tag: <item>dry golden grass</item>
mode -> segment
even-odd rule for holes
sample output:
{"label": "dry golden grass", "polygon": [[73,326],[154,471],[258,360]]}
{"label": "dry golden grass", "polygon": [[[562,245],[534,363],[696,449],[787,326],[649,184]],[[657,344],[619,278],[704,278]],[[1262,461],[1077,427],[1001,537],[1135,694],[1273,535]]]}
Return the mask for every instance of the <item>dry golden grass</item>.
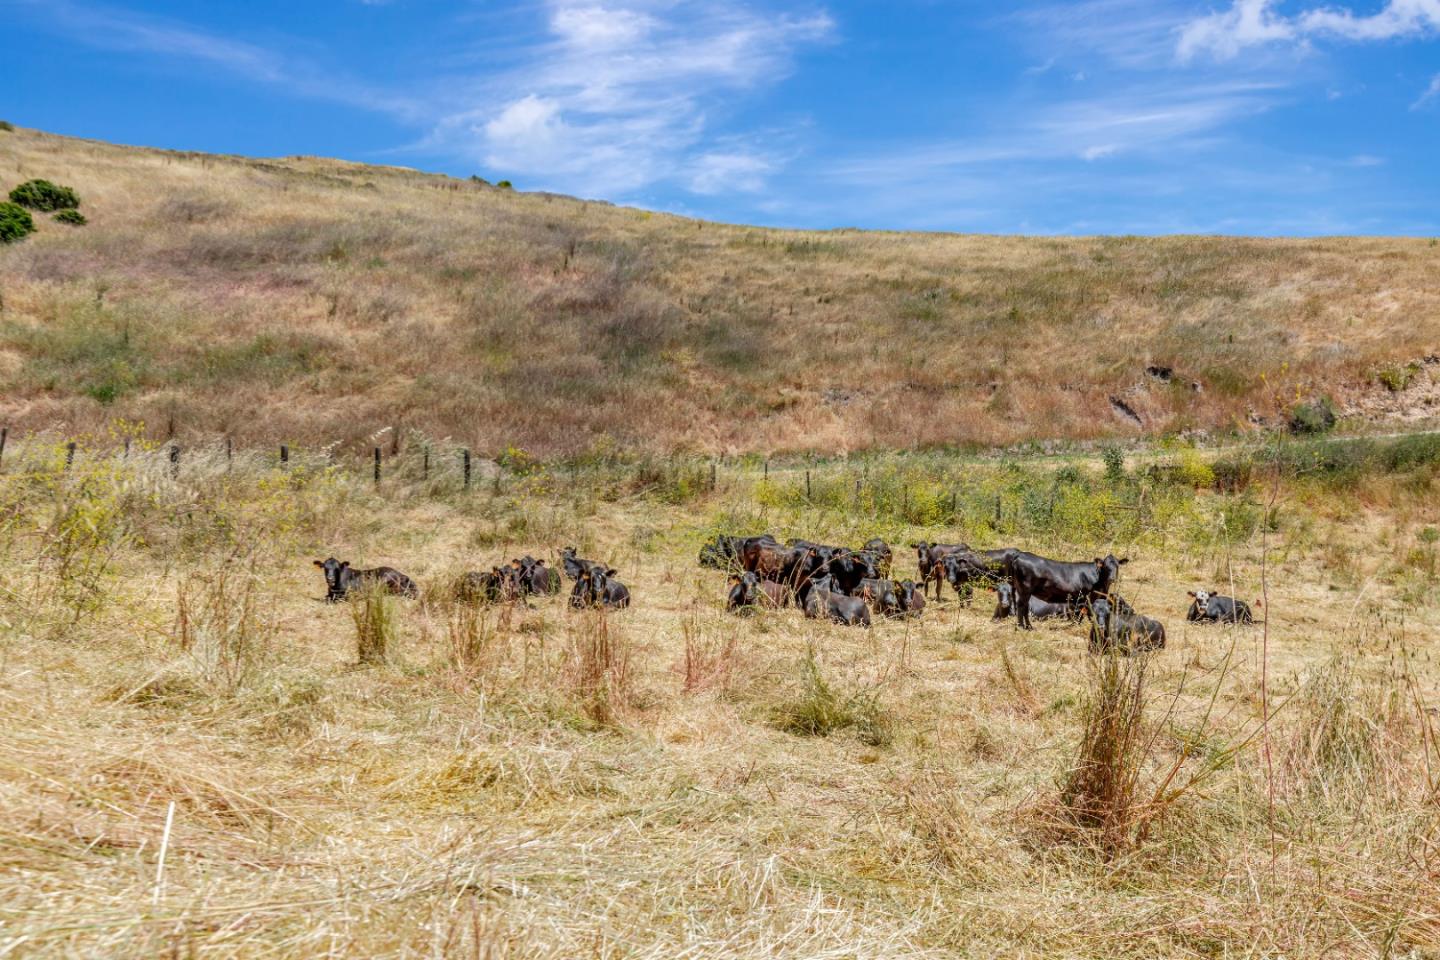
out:
{"label": "dry golden grass", "polygon": [[[916,621],[881,623],[870,633],[805,621],[793,609],[740,618],[723,613],[724,574],[694,566],[697,546],[725,518],[826,539],[997,538],[980,524],[924,529],[867,511],[780,505],[777,478],[722,474],[720,488],[676,503],[595,494],[600,481],[558,484],[546,473],[465,494],[399,478],[381,485],[300,457],[287,474],[254,458],[194,454],[174,480],[163,450],[136,448],[125,462],[82,456],[67,474],[59,447],[33,439],[7,452],[0,496],[0,955],[366,957],[987,957],[1440,956],[1436,629],[1436,572],[1410,560],[1437,521],[1435,469],[1369,480],[1343,494],[1287,483],[1268,546],[1269,729],[1261,730],[1261,630],[1185,625],[1186,590],[1205,583],[1253,600],[1259,588],[1261,531],[1216,547],[1179,519],[1187,509],[1205,523],[1240,502],[1209,493],[1179,498],[1161,527],[1114,546],[1133,557],[1121,588],[1138,608],[1166,620],[1171,642],[1148,662],[1135,794],[1145,829],[1096,832],[1063,817],[1064,784],[1077,762],[1095,672],[1081,628],[1047,624],[1027,635],[947,599]],[[467,613],[442,599],[456,572],[571,544],[616,564],[636,603],[604,619],[554,599]],[[347,606],[326,605],[312,558],[330,554],[410,572],[427,599],[394,601],[385,662],[357,665],[356,628]],[[1087,556],[1109,544],[1054,542],[1046,551]],[[1010,469],[976,461],[958,465],[974,475]],[[1061,463],[1098,483],[1098,465]],[[901,549],[896,573],[914,575],[913,556]]]}
{"label": "dry golden grass", "polygon": [[[77,231],[42,222],[39,235],[0,251],[0,419],[20,430],[63,426],[74,434],[100,431],[116,418],[142,422],[151,437],[230,434],[243,443],[369,446],[377,430],[400,427],[399,446],[447,437],[494,457],[512,445],[544,457],[625,450],[719,453],[883,449],[1239,429],[1279,421],[1297,400],[1329,392],[1356,415],[1423,420],[1440,394],[1428,365],[1397,376],[1437,350],[1440,252],[1433,241],[1396,239],[1038,238],[768,230],[708,223],[544,195],[525,195],[417,172],[310,158],[256,160],[119,147],[18,130],[0,134],[1,187],[35,176],[76,186],[91,224]],[[1152,363],[1175,368],[1170,384],[1144,374]],[[1142,427],[1115,412],[1112,396],[1137,413]]]}

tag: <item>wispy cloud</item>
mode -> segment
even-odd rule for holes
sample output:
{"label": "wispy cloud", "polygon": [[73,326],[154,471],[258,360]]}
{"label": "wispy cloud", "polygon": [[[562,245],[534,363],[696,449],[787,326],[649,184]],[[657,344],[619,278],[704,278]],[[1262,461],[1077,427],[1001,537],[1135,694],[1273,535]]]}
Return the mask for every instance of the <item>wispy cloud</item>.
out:
{"label": "wispy cloud", "polygon": [[494,170],[523,171],[531,182],[586,195],[626,196],[663,180],[703,193],[719,193],[728,174],[738,189],[756,191],[782,158],[754,149],[738,152],[718,145],[714,115],[726,113],[726,99],[775,84],[789,74],[797,49],[829,38],[835,25],[824,12],[800,16],[770,12],[713,0],[684,0],[674,3],[616,0],[605,5],[587,0],[552,0],[546,10],[546,38],[520,53],[521,64],[485,81],[473,94],[480,106],[457,109],[437,122],[428,143],[465,153]]}
{"label": "wispy cloud", "polygon": [[1181,31],[1176,50],[1181,60],[1191,60],[1206,53],[1220,60],[1232,59],[1247,48],[1276,43],[1303,43],[1315,38],[1330,36],[1355,41],[1380,41],[1418,37],[1440,31],[1440,0],[1388,0],[1380,10],[1370,14],[1359,14],[1342,7],[1318,7],[1288,16],[1278,12],[1276,0],[1232,0],[1231,8],[1192,20]]}
{"label": "wispy cloud", "polygon": [[1411,105],[1411,109],[1415,110],[1425,106],[1440,97],[1440,74],[1436,74],[1432,79],[1428,87],[1415,102]]}

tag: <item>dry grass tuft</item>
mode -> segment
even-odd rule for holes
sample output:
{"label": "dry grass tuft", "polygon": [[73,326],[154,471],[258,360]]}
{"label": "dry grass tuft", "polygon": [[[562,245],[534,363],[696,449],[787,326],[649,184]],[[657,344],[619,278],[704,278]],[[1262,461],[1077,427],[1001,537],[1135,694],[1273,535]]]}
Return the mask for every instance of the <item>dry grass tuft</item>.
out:
{"label": "dry grass tuft", "polygon": [[360,665],[372,665],[385,663],[396,634],[394,603],[383,585],[375,584],[352,590],[348,602],[355,630],[357,661]]}
{"label": "dry grass tuft", "polygon": [[1093,834],[1102,848],[1112,851],[1128,846],[1137,824],[1140,781],[1147,759],[1148,738],[1145,730],[1146,680],[1149,655],[1130,656],[1108,653],[1093,658],[1077,762],[1067,775],[1060,794],[1060,806],[1071,823]]}

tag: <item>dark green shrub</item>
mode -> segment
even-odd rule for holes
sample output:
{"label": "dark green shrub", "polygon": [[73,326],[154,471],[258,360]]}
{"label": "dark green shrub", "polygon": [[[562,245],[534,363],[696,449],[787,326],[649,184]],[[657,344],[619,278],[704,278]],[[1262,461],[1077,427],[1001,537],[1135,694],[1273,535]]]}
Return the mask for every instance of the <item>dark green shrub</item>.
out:
{"label": "dark green shrub", "polygon": [[1310,402],[1297,404],[1290,412],[1289,427],[1292,433],[1298,434],[1315,435],[1330,432],[1336,425],[1339,420],[1333,404],[1329,397],[1321,397]]}
{"label": "dark green shrub", "polygon": [[12,202],[37,211],[46,212],[77,208],[80,204],[80,199],[72,188],[58,185],[44,179],[36,179],[25,182],[13,189],[9,196]]}
{"label": "dark green shrub", "polygon": [[503,189],[513,189],[512,183],[507,179],[505,180],[501,180],[496,183],[496,187]]}
{"label": "dark green shrub", "polygon": [[477,185],[488,186],[489,182],[484,178],[477,175],[472,175],[469,180]]}
{"label": "dark green shrub", "polygon": [[14,128],[13,124],[8,121],[0,120],[0,132],[12,132]]}
{"label": "dark green shrub", "polygon": [[77,210],[73,209],[65,209],[55,214],[53,219],[57,222],[73,226],[83,226],[88,222],[86,217]]}
{"label": "dark green shrub", "polygon": [[14,203],[0,203],[0,243],[9,243],[19,241],[35,230],[32,217],[25,209]]}

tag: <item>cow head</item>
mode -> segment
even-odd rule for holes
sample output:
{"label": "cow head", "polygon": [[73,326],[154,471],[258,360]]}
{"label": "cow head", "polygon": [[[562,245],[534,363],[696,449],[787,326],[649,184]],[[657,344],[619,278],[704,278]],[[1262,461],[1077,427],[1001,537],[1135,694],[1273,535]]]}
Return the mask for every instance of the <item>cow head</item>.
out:
{"label": "cow head", "polygon": [[1194,598],[1195,604],[1202,610],[1206,609],[1212,595],[1210,591],[1201,590],[1199,591],[1189,591],[1188,595]]}
{"label": "cow head", "polygon": [[1122,558],[1118,559],[1112,554],[1108,554],[1103,558],[1095,558],[1094,562],[1099,574],[1093,591],[1097,593],[1108,593],[1118,579],[1120,566],[1129,562],[1129,558]]}
{"label": "cow head", "polygon": [[1002,581],[989,587],[997,596],[997,606],[995,618],[1002,619],[1015,614],[1016,610],[1014,598],[1014,589],[1011,583]]}
{"label": "cow head", "polygon": [[1094,625],[1100,636],[1107,638],[1110,634],[1111,606],[1108,599],[1102,594],[1091,594],[1085,601],[1084,609],[1093,621]]}
{"label": "cow head", "polygon": [[323,561],[317,560],[313,561],[314,565],[322,570],[327,586],[327,600],[334,600],[343,595],[343,572],[349,568],[349,563],[339,561],[332,556]]}

